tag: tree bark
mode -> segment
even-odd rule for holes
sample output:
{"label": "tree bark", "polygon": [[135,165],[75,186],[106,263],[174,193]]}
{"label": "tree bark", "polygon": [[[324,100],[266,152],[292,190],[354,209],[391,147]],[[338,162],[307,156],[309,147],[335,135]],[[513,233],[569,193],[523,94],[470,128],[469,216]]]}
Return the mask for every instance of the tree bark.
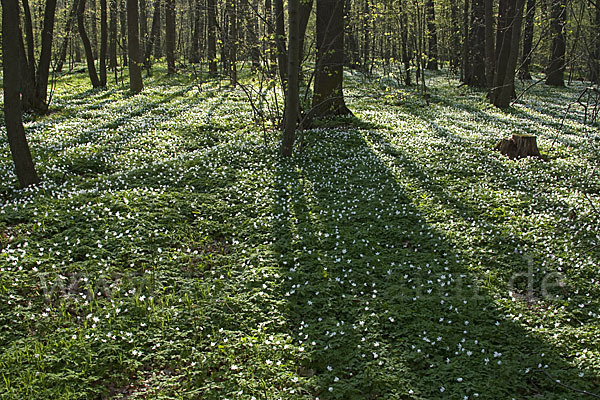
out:
{"label": "tree bark", "polygon": [[107,0],[100,0],[100,9],[101,15],[100,28],[101,28],[100,37],[99,67],[100,70],[99,72],[100,86],[105,87],[107,83],[107,69],[106,65],[107,51],[108,34],[107,17]]}
{"label": "tree bark", "polygon": [[19,12],[18,0],[2,0],[2,34],[3,56],[3,81],[5,122],[9,145],[20,187],[23,188],[39,182],[39,178],[36,172],[22,122],[22,114],[20,100],[20,88],[19,55],[20,51]]}
{"label": "tree bark", "polygon": [[151,64],[152,52],[155,46],[155,41],[159,34],[160,28],[160,0],[155,0],[154,7],[152,24],[151,31],[150,35],[146,44],[145,52],[144,57],[144,66],[148,73],[151,73]]}
{"label": "tree bark", "polygon": [[142,61],[140,55],[138,9],[138,0],[127,0],[127,17],[128,39],[129,67],[130,91],[134,93],[139,93],[143,88],[143,83],[141,73],[141,69]]}
{"label": "tree bark", "polygon": [[285,29],[284,6],[283,0],[273,0],[275,19],[275,41],[277,52],[277,61],[280,79],[283,87],[285,88],[287,84],[287,65],[288,67],[287,52],[285,42]]}
{"label": "tree bark", "polygon": [[491,88],[493,85],[495,69],[495,50],[494,27],[494,23],[495,23],[493,10],[494,6],[494,0],[485,0],[485,70],[487,87]]}
{"label": "tree bark", "polygon": [[35,111],[39,113],[44,113],[48,111],[47,96],[47,91],[49,75],[49,71],[52,53],[52,47],[54,26],[56,5],[56,0],[46,0],[42,33],[40,57],[36,76],[35,95]]}
{"label": "tree bark", "polygon": [[117,4],[117,0],[109,0],[110,2],[109,34],[108,56],[109,60],[109,69],[114,70],[117,66],[117,15],[118,11]]}
{"label": "tree bark", "polygon": [[88,73],[93,87],[96,88],[102,86],[97,74],[94,61],[94,58],[90,41],[85,30],[85,26],[84,19],[86,0],[79,0],[78,11],[77,16],[79,33],[84,47],[85,55],[88,69]]}
{"label": "tree bark", "polygon": [[333,115],[341,115],[352,114],[346,106],[343,94],[344,35],[343,0],[317,0],[317,13],[316,28],[317,32],[316,51],[316,67],[312,107],[316,116]]}
{"label": "tree bark", "polygon": [[497,144],[494,149],[505,155],[510,159],[517,159],[529,157],[534,157],[544,159],[540,153],[537,144],[536,136],[528,135],[521,135],[513,134],[511,138],[503,139],[499,142]]}
{"label": "tree bark", "polygon": [[128,28],[127,21],[127,13],[126,8],[127,8],[126,4],[127,0],[120,0],[120,27],[121,39],[122,45],[121,43],[122,55],[122,62],[123,66],[128,66],[128,40],[127,42],[128,35],[127,26]]}
{"label": "tree bark", "polygon": [[521,62],[521,67],[519,71],[519,78],[526,80],[530,80],[532,79],[530,71],[531,59],[531,55],[533,42],[534,26],[535,20],[536,0],[527,0],[527,7],[525,20],[522,57]]}
{"label": "tree bark", "polygon": [[31,14],[28,0],[23,0],[24,20],[25,30],[24,34],[25,38],[25,45],[20,55],[21,57],[21,104],[23,111],[34,111],[35,107],[35,89],[36,69],[35,71],[36,62],[34,54],[34,39]]}
{"label": "tree bark", "polygon": [[435,7],[434,0],[427,0],[426,5],[427,34],[428,40],[428,47],[427,60],[428,60],[426,68],[430,70],[438,70],[438,59],[437,32],[435,18]]}
{"label": "tree bark", "polygon": [[546,73],[546,84],[551,86],[564,87],[565,56],[566,44],[565,32],[566,18],[566,0],[552,0],[551,11],[551,29],[552,37],[551,54]]}
{"label": "tree bark", "polygon": [[[591,73],[590,79],[592,82],[597,84],[600,83],[600,38],[596,35],[594,58],[590,67]],[[595,18],[594,24],[595,26],[595,31],[597,35],[600,30],[600,3],[596,3]]]}
{"label": "tree bark", "polygon": [[176,73],[175,56],[176,39],[175,22],[175,0],[166,0],[165,5],[165,18],[166,40],[166,53],[168,69],[168,73],[172,74]]}
{"label": "tree bark", "polygon": [[200,44],[201,30],[202,10],[202,6],[199,0],[193,0],[192,4],[193,6],[192,14],[193,22],[191,38],[191,46],[190,57],[189,59],[190,63],[200,63]]}
{"label": "tree bark", "polygon": [[298,119],[299,101],[299,94],[300,40],[299,36],[300,30],[299,16],[300,0],[288,0],[288,31],[289,35],[288,54],[288,74],[286,97],[286,102],[284,122],[284,128],[281,147],[281,153],[285,156],[291,156],[293,151],[293,147]]}
{"label": "tree bark", "polygon": [[497,46],[500,46],[499,54],[496,64],[496,72],[494,82],[494,86],[490,92],[490,100],[497,108],[509,108],[511,100],[515,97],[514,81],[518,56],[522,22],[522,17],[525,0],[501,0],[500,5],[500,13],[498,25],[499,40],[497,40]]}
{"label": "tree bark", "polygon": [[465,77],[465,83],[471,86],[482,88],[487,87],[486,70],[485,56],[486,52],[486,38],[485,7],[484,0],[472,0],[471,5],[471,14],[468,41],[467,60],[467,67]]}
{"label": "tree bark", "polygon": [[146,43],[148,34],[147,19],[147,5],[146,0],[139,0],[139,15],[140,29],[139,33],[140,39],[140,48],[144,50]]}
{"label": "tree bark", "polygon": [[215,76],[217,73],[217,60],[216,41],[217,43],[216,32],[217,25],[216,18],[216,0],[207,0],[207,56],[209,64],[209,72],[211,76]]}

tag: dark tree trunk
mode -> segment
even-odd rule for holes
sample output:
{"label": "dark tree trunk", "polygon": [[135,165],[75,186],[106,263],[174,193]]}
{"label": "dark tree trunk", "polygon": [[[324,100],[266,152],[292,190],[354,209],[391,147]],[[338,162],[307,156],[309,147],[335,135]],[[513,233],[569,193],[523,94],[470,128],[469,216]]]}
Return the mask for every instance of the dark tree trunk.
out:
{"label": "dark tree trunk", "polygon": [[189,59],[190,63],[200,63],[200,44],[201,30],[202,10],[202,6],[200,0],[194,0],[192,4],[193,4],[192,16],[193,18],[193,26],[191,38],[191,46],[190,57]]}
{"label": "dark tree trunk", "polygon": [[460,39],[461,35],[460,31],[459,10],[459,3],[456,1],[450,1],[451,13],[451,37],[450,44],[451,42],[450,56],[451,64],[454,68],[458,69],[460,66],[460,58],[461,52]]}
{"label": "dark tree trunk", "polygon": [[128,66],[128,48],[129,48],[127,40],[128,36],[127,28],[128,28],[126,5],[127,0],[120,0],[120,30],[121,36],[122,62],[123,66]]}
{"label": "dark tree trunk", "polygon": [[88,21],[90,25],[91,29],[91,35],[90,39],[93,57],[95,61],[98,56],[98,38],[97,19],[96,4],[96,0],[90,0],[90,16]]}
{"label": "dark tree trunk", "polygon": [[35,95],[35,111],[39,113],[44,113],[48,110],[47,97],[47,91],[49,75],[49,71],[52,53],[52,47],[56,5],[56,0],[46,0],[45,6],[41,45],[40,57],[36,76]]}
{"label": "dark tree trunk", "polygon": [[2,0],[2,37],[3,59],[3,81],[5,122],[9,146],[15,167],[15,171],[21,188],[38,183],[39,179],[35,169],[22,122],[22,114],[20,100],[20,83],[21,77],[19,61],[20,53],[21,34],[19,30],[19,8],[17,0]]}
{"label": "dark tree trunk", "polygon": [[117,4],[117,0],[109,0],[110,2],[109,34],[108,56],[109,60],[109,68],[113,70],[117,68],[117,15],[118,11]]}
{"label": "dark tree trunk", "polygon": [[519,72],[519,78],[526,80],[530,80],[532,79],[530,71],[531,59],[531,55],[533,42],[534,26],[535,20],[536,0],[527,0],[527,8],[525,18],[523,45],[523,49],[521,62],[521,66]]}
{"label": "dark tree trunk", "polygon": [[172,74],[176,73],[175,56],[176,39],[175,22],[175,0],[166,0],[165,5],[165,21],[166,43],[166,53],[168,69],[168,73]]}
{"label": "dark tree trunk", "polygon": [[493,10],[494,6],[494,0],[485,0],[485,65],[486,83],[488,88],[491,88],[493,85],[495,69],[495,49],[494,26],[495,23]]}
{"label": "dark tree trunk", "polygon": [[260,67],[260,47],[258,34],[259,30],[258,11],[258,0],[252,0],[249,20],[248,27],[248,35],[252,68],[253,71],[257,71]]}
{"label": "dark tree trunk", "polygon": [[344,5],[344,0],[317,0],[317,13],[316,28],[317,32],[316,49],[316,66],[313,98],[312,102],[313,112],[316,116],[351,114],[350,110],[346,107],[343,95],[344,31],[343,9]]}
{"label": "dark tree trunk", "polygon": [[470,0],[464,0],[463,17],[463,32],[462,55],[462,59],[461,80],[466,83],[470,79],[471,73],[469,58],[469,43],[470,45],[469,36],[470,29],[469,24],[469,20]]}
{"label": "dark tree trunk", "polygon": [[522,17],[525,0],[500,0],[497,42],[497,46],[500,47],[496,64],[496,72],[494,82],[494,86],[490,92],[490,99],[493,104],[500,108],[509,108],[511,100],[515,97],[514,81],[518,56],[522,22]]}
{"label": "dark tree trunk", "polygon": [[521,135],[513,134],[511,138],[503,139],[499,142],[497,144],[494,149],[511,159],[517,159],[529,157],[534,157],[544,159],[540,153],[537,144],[536,136],[526,135]]}
{"label": "dark tree trunk", "polygon": [[300,69],[304,58],[304,45],[307,27],[312,9],[314,0],[301,0],[299,10],[299,51]]}
{"label": "dark tree trunk", "polygon": [[70,36],[75,18],[76,13],[78,5],[78,0],[73,0],[71,7],[65,26],[65,37],[60,47],[58,61],[55,70],[57,72],[62,72],[63,66],[66,60],[68,45],[70,41]]}
{"label": "dark tree trunk", "polygon": [[234,0],[226,0],[229,5],[228,10],[228,17],[229,21],[228,26],[229,31],[228,34],[228,43],[226,43],[226,48],[228,52],[229,68],[228,74],[230,78],[231,85],[237,85],[237,52],[238,48],[237,44],[238,38],[237,9],[237,2]]}
{"label": "dark tree trunk", "polygon": [[217,73],[217,53],[216,48],[217,36],[216,31],[217,27],[216,14],[216,0],[207,0],[207,56],[209,64],[209,73],[214,77]]}
{"label": "dark tree trunk", "polygon": [[438,59],[437,32],[435,18],[435,7],[434,0],[427,0],[426,7],[427,33],[428,38],[427,69],[432,70],[438,70]]}
{"label": "dark tree trunk", "polygon": [[288,74],[284,123],[284,128],[281,147],[281,153],[285,156],[291,156],[293,151],[293,147],[298,119],[299,99],[300,41],[299,35],[300,31],[300,15],[299,17],[300,0],[288,0],[288,21],[289,43],[288,48],[289,52],[288,57]]}
{"label": "dark tree trunk", "polygon": [[266,13],[265,23],[266,27],[265,32],[267,40],[265,40],[263,50],[266,55],[267,53],[267,58],[270,64],[270,73],[274,76],[277,66],[277,52],[274,39],[275,32],[274,25],[274,18],[273,5],[271,0],[265,0],[264,5],[265,15]]}
{"label": "dark tree trunk", "polygon": [[159,34],[160,28],[160,0],[155,0],[151,32],[146,45],[144,57],[144,66],[149,73],[151,73],[151,63],[152,53],[156,39]]}
{"label": "dark tree trunk", "polygon": [[140,32],[139,30],[140,38],[140,49],[144,49],[146,44],[148,33],[147,34],[148,29],[147,24],[147,5],[146,0],[139,0],[139,12]]}
{"label": "dark tree trunk", "polygon": [[483,0],[472,0],[471,5],[471,17],[468,41],[467,62],[468,67],[465,77],[465,83],[471,86],[483,88],[487,86],[485,57],[486,43],[485,5]]}
{"label": "dark tree trunk", "polygon": [[131,92],[138,93],[143,89],[143,84],[141,72],[141,66],[143,63],[140,56],[138,9],[138,0],[127,0],[127,17],[128,39],[129,68],[130,88]]}
{"label": "dark tree trunk", "polygon": [[277,50],[277,61],[280,79],[284,88],[286,87],[287,77],[287,68],[288,64],[287,57],[287,52],[285,42],[285,28],[284,7],[283,0],[274,0],[273,5],[274,5],[275,23],[275,42]]}
{"label": "dark tree trunk", "polygon": [[161,23],[161,18],[163,6],[164,2],[159,2],[159,8],[154,10],[157,14],[157,17],[159,25],[159,28],[156,35],[154,39],[154,57],[159,58],[163,57],[162,56],[162,41],[161,39],[162,31],[160,28],[161,26],[160,21]]}
{"label": "dark tree trunk", "polygon": [[[34,54],[34,41],[31,14],[28,0],[23,0],[24,19],[25,31],[25,45],[22,52],[20,53],[21,61],[21,67],[20,71],[21,77],[21,106],[24,111],[34,111],[35,107],[35,70],[36,62]],[[22,43],[21,37],[19,34],[19,39]]]}
{"label": "dark tree trunk", "polygon": [[107,0],[100,0],[100,11],[101,15],[100,22],[100,26],[101,30],[100,35],[99,70],[100,86],[105,87],[107,83],[107,69],[106,65],[107,51],[108,36],[107,15]]}
{"label": "dark tree trunk", "polygon": [[565,33],[566,15],[567,9],[566,4],[566,0],[552,0],[551,11],[551,29],[552,37],[551,54],[548,67],[546,71],[546,79],[545,83],[552,86],[563,87],[564,83],[565,58],[566,42]]}
{"label": "dark tree trunk", "polygon": [[590,70],[590,80],[594,83],[600,83],[600,37],[598,37],[600,30],[600,3],[597,3],[595,13],[595,33],[596,31],[594,58],[591,63]]}
{"label": "dark tree trunk", "polygon": [[96,71],[92,49],[90,41],[85,30],[85,26],[84,19],[86,0],[79,0],[78,11],[77,16],[79,33],[83,44],[87,63],[88,71],[92,85],[95,88],[102,86]]}

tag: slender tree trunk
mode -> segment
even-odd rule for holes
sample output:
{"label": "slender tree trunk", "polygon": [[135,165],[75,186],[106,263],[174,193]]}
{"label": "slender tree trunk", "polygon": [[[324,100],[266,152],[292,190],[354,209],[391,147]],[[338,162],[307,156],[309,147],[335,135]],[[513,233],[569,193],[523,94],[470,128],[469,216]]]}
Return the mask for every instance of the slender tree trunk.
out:
{"label": "slender tree trunk", "polygon": [[404,66],[405,72],[405,77],[404,82],[406,86],[411,86],[410,62],[410,58],[408,46],[408,19],[407,14],[401,2],[400,27],[401,45],[402,61]]}
{"label": "slender tree trunk", "polygon": [[217,39],[216,30],[217,26],[216,17],[216,0],[207,0],[207,16],[208,20],[207,29],[207,56],[209,64],[209,73],[213,76],[217,75],[217,56],[216,45]]}
{"label": "slender tree trunk", "polygon": [[249,20],[248,25],[248,32],[250,49],[250,53],[252,66],[252,70],[255,71],[259,70],[261,64],[260,59],[260,45],[258,37],[259,27],[259,23],[257,14],[258,12],[258,0],[252,0]]}
{"label": "slender tree trunk", "polygon": [[515,96],[514,82],[519,51],[519,47],[521,32],[523,11],[525,0],[501,0],[500,5],[500,15],[498,28],[501,40],[497,41],[497,45],[501,47],[496,65],[496,74],[493,87],[490,93],[490,99],[495,106],[501,108],[509,108],[510,102]]}
{"label": "slender tree trunk", "polygon": [[55,70],[57,72],[62,72],[63,66],[66,60],[68,45],[71,39],[70,36],[75,18],[76,13],[78,5],[78,0],[73,0],[71,7],[65,26],[65,37],[60,47],[58,61]]}
{"label": "slender tree trunk", "polygon": [[4,114],[9,146],[15,167],[15,171],[21,188],[38,183],[39,179],[35,169],[22,122],[22,114],[20,100],[20,83],[21,75],[19,68],[21,34],[19,30],[19,8],[17,0],[2,0],[2,32],[3,66]]}
{"label": "slender tree trunk", "polygon": [[546,84],[551,86],[564,87],[565,56],[566,44],[565,31],[567,7],[566,0],[552,0],[551,13],[551,25],[552,39],[551,54],[548,66],[546,72]]}
{"label": "slender tree trunk", "polygon": [[168,73],[172,74],[176,73],[175,56],[176,39],[175,22],[175,0],[165,0],[165,17],[166,39],[166,53],[168,68]]}
{"label": "slender tree trunk", "polygon": [[200,63],[200,43],[201,31],[202,9],[201,5],[200,0],[192,0],[193,9],[191,11],[192,13],[193,21],[191,40],[190,63]]}
{"label": "slender tree trunk", "polygon": [[435,7],[434,0],[427,0],[426,7],[427,32],[428,42],[427,65],[427,69],[432,70],[438,70],[438,59],[437,32],[435,18]]}
{"label": "slender tree trunk", "polygon": [[127,0],[120,0],[120,30],[121,36],[122,62],[123,66],[128,66],[128,48],[129,48],[127,40],[128,38],[128,34],[127,27],[128,29],[127,15],[126,8],[127,8],[126,4]]}
{"label": "slender tree trunk", "polygon": [[35,49],[34,39],[31,14],[28,0],[23,0],[24,19],[25,31],[25,43],[23,50],[20,54],[21,58],[21,71],[20,69],[21,78],[20,82],[21,86],[21,106],[24,111],[34,111],[36,103],[35,98],[36,61],[34,55]]}
{"label": "slender tree trunk", "polygon": [[90,0],[90,14],[88,22],[89,22],[91,29],[91,34],[90,38],[92,53],[95,61],[98,57],[98,36],[97,19],[97,15],[96,6],[97,8],[96,0]]}
{"label": "slender tree trunk", "polygon": [[229,64],[229,73],[230,81],[233,86],[237,85],[237,52],[238,48],[237,44],[238,38],[237,9],[237,2],[234,0],[226,0],[230,3],[229,10],[229,30],[227,47]]}
{"label": "slender tree trunk", "polygon": [[299,55],[300,69],[302,69],[302,64],[304,57],[304,45],[305,41],[306,31],[311,13],[314,2],[314,0],[300,0],[299,15]]}
{"label": "slender tree trunk", "polygon": [[162,31],[160,28],[161,26],[160,21],[161,23],[162,10],[164,5],[163,1],[159,2],[159,7],[155,12],[157,13],[157,17],[159,22],[159,29],[158,29],[156,37],[154,39],[154,57],[158,59],[162,57],[162,41],[161,39]]}
{"label": "slender tree trunk", "polygon": [[89,76],[93,87],[96,88],[102,86],[96,71],[92,49],[90,41],[85,30],[85,24],[84,19],[86,0],[79,0],[78,11],[77,16],[79,33],[81,38],[85,53]]}
{"label": "slender tree trunk", "polygon": [[107,83],[107,69],[106,65],[107,51],[108,36],[107,15],[107,0],[100,0],[100,12],[101,16],[100,25],[101,30],[100,35],[100,42],[99,65],[100,72],[99,70],[100,86],[105,87]]}
{"label": "slender tree trunk", "polygon": [[343,92],[344,39],[343,0],[317,0],[317,14],[316,27],[317,31],[316,52],[316,65],[313,100],[312,105],[314,114],[318,116],[331,115],[342,115],[351,114],[350,110],[346,107]]}
{"label": "slender tree trunk", "polygon": [[143,49],[145,48],[148,34],[147,19],[147,5],[146,0],[139,0],[139,15],[140,29],[139,33],[140,37],[140,48]]}
{"label": "slender tree trunk", "polygon": [[600,32],[600,3],[596,3],[595,20],[594,22],[596,35],[595,40],[595,45],[594,60],[592,60],[590,79],[593,83],[600,83]]}
{"label": "slender tree trunk", "polygon": [[451,46],[450,53],[450,58],[452,66],[457,69],[460,68],[460,56],[462,52],[461,49],[460,40],[461,34],[460,30],[459,11],[459,3],[456,1],[450,1],[451,13],[451,38],[450,42]]}
{"label": "slender tree trunk", "polygon": [[527,0],[527,8],[525,18],[523,46],[521,65],[519,72],[519,76],[521,79],[530,80],[532,79],[530,71],[531,59],[531,55],[533,42],[534,26],[535,20],[536,0]]}
{"label": "slender tree trunk", "polygon": [[300,0],[288,0],[288,25],[289,39],[288,52],[288,76],[286,96],[286,102],[284,122],[284,128],[281,149],[281,154],[288,157],[292,155],[298,118],[299,102],[299,94],[300,40],[299,36],[300,30],[300,15],[299,17]]}
{"label": "slender tree trunk", "polygon": [[485,71],[487,88],[491,88],[493,85],[495,69],[495,49],[494,26],[495,23],[493,10],[494,6],[494,0],[484,0],[485,4]]}
{"label": "slender tree trunk", "polygon": [[143,63],[140,56],[138,9],[138,0],[127,0],[127,17],[128,39],[129,69],[130,87],[130,91],[134,93],[138,93],[143,90],[143,84],[141,72],[141,66]]}
{"label": "slender tree trunk", "polygon": [[469,60],[470,31],[469,20],[470,0],[464,0],[463,15],[463,28],[462,59],[461,80],[466,83],[468,83],[468,81],[471,77],[471,66]]}
{"label": "slender tree trunk", "polygon": [[265,21],[266,28],[265,30],[266,38],[263,49],[269,61],[270,65],[270,73],[275,76],[277,65],[277,52],[274,39],[275,39],[274,18],[273,5],[271,0],[264,0],[264,8],[266,16]]}
{"label": "slender tree trunk", "polygon": [[277,62],[279,70],[279,74],[282,85],[285,88],[287,84],[287,65],[288,67],[287,52],[285,42],[285,30],[284,7],[283,0],[273,0],[275,19],[275,42],[277,50]]}
{"label": "slender tree trunk", "polygon": [[45,6],[41,45],[41,49],[39,63],[36,76],[35,97],[35,111],[39,113],[44,113],[48,110],[47,97],[47,91],[49,75],[49,71],[52,53],[52,47],[54,26],[56,5],[56,0],[46,0]]}
{"label": "slender tree trunk", "polygon": [[152,22],[151,33],[147,42],[146,43],[144,58],[144,66],[150,75],[151,73],[151,62],[152,52],[154,48],[155,41],[158,35],[160,30],[160,0],[155,0],[154,7],[153,18]]}
{"label": "slender tree trunk", "polygon": [[117,66],[117,15],[118,11],[117,4],[117,0],[109,0],[110,2],[109,34],[108,56],[109,60],[109,69],[114,70]]}

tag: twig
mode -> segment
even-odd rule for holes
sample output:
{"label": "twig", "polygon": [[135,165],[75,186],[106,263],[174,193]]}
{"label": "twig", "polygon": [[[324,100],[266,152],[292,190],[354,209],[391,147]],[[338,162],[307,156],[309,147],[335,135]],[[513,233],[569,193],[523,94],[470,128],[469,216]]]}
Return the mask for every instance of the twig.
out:
{"label": "twig", "polygon": [[592,397],[599,398],[600,398],[600,395],[580,389],[575,388],[563,383],[558,380],[554,379],[549,373],[542,369],[536,369],[538,370],[534,370],[534,372],[540,372],[546,376],[547,378],[551,380],[556,384],[560,386],[575,392],[587,395]]}

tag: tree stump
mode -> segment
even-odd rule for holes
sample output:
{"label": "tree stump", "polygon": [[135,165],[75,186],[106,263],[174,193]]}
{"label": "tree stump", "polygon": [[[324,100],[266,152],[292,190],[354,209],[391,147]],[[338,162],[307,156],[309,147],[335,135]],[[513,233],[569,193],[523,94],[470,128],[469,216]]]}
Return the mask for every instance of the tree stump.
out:
{"label": "tree stump", "polygon": [[537,146],[537,137],[532,135],[523,135],[513,134],[511,138],[506,138],[499,141],[494,150],[500,151],[501,154],[505,155],[510,159],[518,159],[528,157],[535,157],[541,159],[545,159],[540,153]]}

